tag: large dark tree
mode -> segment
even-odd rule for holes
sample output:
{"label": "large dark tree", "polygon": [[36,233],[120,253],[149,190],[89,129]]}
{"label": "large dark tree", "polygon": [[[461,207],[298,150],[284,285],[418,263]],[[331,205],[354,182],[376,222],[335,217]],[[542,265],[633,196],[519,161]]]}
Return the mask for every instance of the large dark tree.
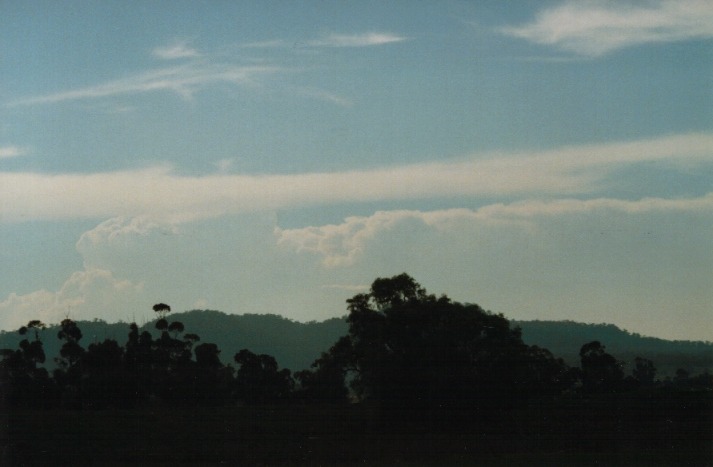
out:
{"label": "large dark tree", "polygon": [[[485,311],[478,306],[454,302],[445,296],[437,297],[429,293],[406,273],[393,277],[374,280],[369,293],[359,294],[348,300],[349,335],[316,362],[313,376],[300,374],[300,380],[316,388],[316,382],[334,373],[332,366],[338,363],[346,374],[356,395],[363,399],[375,399],[393,406],[471,407],[484,410],[502,408],[523,397],[535,387],[539,392],[542,386],[558,381],[567,368],[542,349],[529,348],[522,342],[519,329],[512,329],[505,317]],[[336,391],[339,387],[331,380],[330,387]]]}

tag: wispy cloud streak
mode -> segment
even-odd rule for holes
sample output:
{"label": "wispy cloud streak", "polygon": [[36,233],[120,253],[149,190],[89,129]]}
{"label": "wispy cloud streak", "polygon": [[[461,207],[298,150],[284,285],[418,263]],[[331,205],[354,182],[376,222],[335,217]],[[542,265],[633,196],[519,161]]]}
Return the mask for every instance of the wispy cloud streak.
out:
{"label": "wispy cloud streak", "polygon": [[326,173],[256,175],[220,174],[196,177],[175,175],[169,166],[120,172],[52,175],[33,173],[0,172],[0,219],[7,221],[39,219],[86,218],[149,215],[181,222],[233,213],[351,202],[465,196],[567,196],[596,193],[605,184],[610,184],[609,175],[639,162],[664,162],[672,166],[688,167],[692,165],[709,163],[713,158],[713,134],[686,134],[641,141],[573,147],[538,153],[489,155],[448,162],[426,163],[374,169]]}
{"label": "wispy cloud streak", "polygon": [[656,43],[705,38],[713,38],[713,3],[705,0],[663,0],[647,2],[569,1],[558,6],[546,9],[539,13],[534,21],[528,24],[503,28],[503,33],[539,44],[550,46],[581,55],[595,57],[626,47],[647,43]]}
{"label": "wispy cloud streak", "polygon": [[93,86],[51,94],[26,98],[15,101],[9,105],[21,105],[48,104],[66,101],[101,98],[105,97],[161,91],[175,92],[184,98],[190,98],[197,91],[209,85],[222,82],[237,85],[251,83],[256,76],[276,73],[284,70],[275,66],[243,66],[224,64],[214,64],[198,62],[194,62],[187,65],[158,69]]}
{"label": "wispy cloud streak", "polygon": [[403,36],[387,32],[368,32],[359,34],[330,34],[318,38],[301,41],[288,41],[279,39],[253,42],[244,44],[240,47],[249,48],[277,48],[292,47],[297,48],[310,47],[319,48],[323,47],[342,48],[368,47],[377,46],[405,41],[410,38]]}
{"label": "wispy cloud streak", "polygon": [[313,47],[364,47],[382,45],[392,43],[406,41],[406,37],[388,33],[369,32],[362,34],[332,34],[319,39],[307,41],[306,44]]}

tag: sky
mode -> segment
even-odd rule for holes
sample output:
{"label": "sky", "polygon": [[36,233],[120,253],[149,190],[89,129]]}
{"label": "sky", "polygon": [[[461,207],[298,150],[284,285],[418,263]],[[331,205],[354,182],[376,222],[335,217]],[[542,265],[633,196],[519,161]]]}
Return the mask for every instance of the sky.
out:
{"label": "sky", "polygon": [[430,291],[520,320],[563,320],[615,324],[631,332],[665,338],[713,341],[713,3],[706,0],[616,1],[353,1],[6,1],[0,2],[0,329],[13,330],[33,319],[55,324],[66,317],[142,323],[153,318],[152,305],[164,301],[175,311],[213,309],[231,313],[275,313],[301,322],[346,315],[345,300],[369,288],[373,279],[407,272]]}

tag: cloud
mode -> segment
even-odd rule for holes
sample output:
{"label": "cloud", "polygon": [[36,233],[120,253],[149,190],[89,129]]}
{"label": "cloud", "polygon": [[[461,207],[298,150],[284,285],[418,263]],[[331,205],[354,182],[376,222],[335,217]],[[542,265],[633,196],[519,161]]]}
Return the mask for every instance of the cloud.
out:
{"label": "cloud", "polygon": [[547,218],[581,215],[607,216],[611,214],[644,215],[652,213],[672,213],[696,212],[713,214],[713,192],[703,197],[686,199],[647,198],[635,201],[601,198],[589,200],[564,199],[551,201],[530,200],[508,204],[492,204],[476,210],[464,209],[451,209],[425,212],[409,210],[379,211],[370,216],[347,217],[342,224],[317,226],[293,229],[275,229],[277,244],[295,251],[315,254],[322,257],[322,264],[329,268],[350,266],[356,263],[374,241],[387,232],[398,230],[417,231],[422,228],[434,231],[457,231],[465,229],[512,228],[525,231],[536,229],[539,222]]}
{"label": "cloud", "polygon": [[3,146],[5,147],[0,146],[0,159],[18,157],[26,154],[26,150],[17,146]]}
{"label": "cloud", "polygon": [[174,235],[178,233],[177,227],[167,223],[157,221],[144,216],[127,219],[122,217],[111,218],[101,223],[94,228],[82,234],[77,243],[77,249],[81,251],[88,247],[106,243],[112,244],[128,236],[146,236],[157,230],[164,235]]}
{"label": "cloud", "polygon": [[360,34],[331,34],[322,38],[307,41],[306,45],[313,47],[364,47],[381,45],[404,41],[409,38],[389,33],[369,32]]}
{"label": "cloud", "polygon": [[347,98],[329,92],[314,88],[306,87],[296,87],[295,90],[297,94],[307,97],[329,102],[342,107],[350,107],[353,105],[353,101]]}
{"label": "cloud", "polygon": [[367,290],[371,280],[407,271],[432,292],[449,294],[454,300],[474,302],[517,319],[567,319],[612,322],[638,332],[672,338],[710,338],[711,268],[713,257],[713,193],[702,197],[676,199],[648,198],[632,201],[606,198],[538,200],[486,205],[480,208],[427,211],[380,211],[368,216],[351,216],[339,224],[280,229],[273,213],[253,213],[179,224],[152,217],[107,219],[81,235],[75,246],[84,266],[68,277],[57,291],[40,290],[25,294],[9,294],[0,304],[0,328],[11,329],[38,317],[48,322],[57,322],[69,311],[75,319],[150,320],[150,305],[160,302],[169,303],[176,311],[208,307],[231,313],[276,313],[304,321],[344,315],[346,297]]}
{"label": "cloud", "polygon": [[270,40],[253,42],[241,44],[240,47],[245,48],[277,48],[286,47],[290,45],[289,43],[283,40],[277,39],[275,40]]}
{"label": "cloud", "polygon": [[[173,44],[154,48],[151,53],[154,57],[165,60],[189,59],[187,63],[179,66],[159,68],[94,85],[49,94],[32,96],[17,99],[6,104],[8,107],[57,103],[62,102],[155,92],[173,92],[185,99],[191,99],[195,93],[212,85],[223,83],[235,85],[257,84],[257,77],[287,72],[285,68],[273,65],[239,65],[228,63],[217,63],[210,61],[185,41],[178,41]],[[335,34],[302,43],[289,44],[281,40],[266,41],[244,44],[240,47],[256,48],[295,47],[367,47],[403,41],[408,38],[389,33],[368,32],[370,33],[349,35]],[[306,87],[296,88],[297,94],[330,102],[342,106],[352,106],[351,100],[323,90]],[[127,105],[117,109],[131,109]]]}
{"label": "cloud", "polygon": [[713,247],[713,197],[712,193],[705,196],[685,199],[646,198],[633,201],[604,198],[585,200],[568,199],[494,204],[477,209],[455,209],[432,211],[381,211],[368,216],[352,216],[337,224],[275,230],[276,240],[282,249],[293,252],[308,265],[313,261],[334,279],[326,283],[346,284],[367,282],[343,280],[345,275],[374,279],[406,271],[433,292],[446,293],[455,300],[474,302],[514,319],[568,319],[586,322],[611,322],[640,333],[680,339],[711,339],[710,314]]}
{"label": "cloud", "polygon": [[7,329],[17,328],[32,319],[39,319],[46,323],[57,323],[68,315],[74,319],[92,319],[97,318],[115,321],[116,317],[107,313],[106,304],[110,302],[131,303],[136,294],[141,292],[144,284],[118,279],[110,271],[102,269],[88,269],[73,273],[57,292],[50,292],[45,289],[22,295],[11,293],[6,300],[0,302],[0,312],[2,328]]}
{"label": "cloud", "polygon": [[713,38],[713,3],[706,0],[662,0],[644,2],[568,1],[558,6],[545,9],[538,14],[534,22],[520,26],[505,27],[501,31],[505,34],[542,45],[551,46],[583,56],[597,57],[619,49],[642,44]]}
{"label": "cloud", "polygon": [[214,174],[203,176],[176,175],[168,165],[145,169],[87,174],[55,174],[0,172],[0,219],[5,222],[19,222],[28,220],[127,217],[147,216],[176,223],[240,213],[319,205],[388,200],[467,196],[556,196],[596,193],[606,183],[612,183],[607,177],[619,170],[641,162],[656,162],[678,167],[709,163],[713,154],[713,134],[697,133],[630,142],[567,147],[544,152],[482,155],[460,160],[414,164],[354,171],[274,175]]}
{"label": "cloud", "polygon": [[323,36],[319,38],[302,41],[295,41],[291,42],[278,39],[246,43],[241,45],[241,47],[248,48],[283,48],[290,47],[295,48],[312,47],[316,48],[325,47],[343,48],[352,47],[367,47],[376,46],[405,41],[410,38],[387,32],[367,32],[358,34],[331,34]]}
{"label": "cloud", "polygon": [[254,83],[256,77],[277,73],[284,70],[275,66],[242,66],[227,64],[215,64],[200,62],[193,62],[185,65],[158,69],[93,86],[51,94],[20,99],[8,104],[13,106],[21,105],[48,104],[67,101],[102,98],[121,95],[127,95],[161,91],[173,92],[189,100],[194,93],[210,85],[221,83],[227,83],[235,85],[244,85]]}
{"label": "cloud", "polygon": [[169,46],[157,47],[152,50],[152,55],[160,59],[169,60],[200,57],[201,54],[195,49],[188,45],[187,41],[179,41]]}
{"label": "cloud", "polygon": [[232,167],[233,167],[235,160],[231,158],[225,158],[214,162],[215,167],[217,168],[219,172],[224,174],[229,172]]}

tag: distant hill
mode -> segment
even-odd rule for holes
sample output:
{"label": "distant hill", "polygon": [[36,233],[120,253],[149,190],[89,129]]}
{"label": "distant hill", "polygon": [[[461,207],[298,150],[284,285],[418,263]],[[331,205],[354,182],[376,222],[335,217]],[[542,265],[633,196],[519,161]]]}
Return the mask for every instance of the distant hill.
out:
{"label": "distant hill", "polygon": [[[221,360],[225,363],[233,363],[233,356],[242,349],[246,348],[257,354],[265,353],[274,356],[281,367],[296,370],[309,368],[312,362],[324,351],[328,350],[336,340],[347,332],[347,324],[343,318],[335,318],[320,322],[299,323],[280,316],[268,314],[262,315],[254,314],[234,315],[212,310],[195,310],[181,313],[170,313],[167,318],[169,322],[179,321],[184,324],[186,333],[195,333],[201,338],[200,342],[216,343],[221,352]],[[84,335],[79,344],[85,348],[94,342],[112,338],[122,345],[126,343],[129,330],[129,323],[107,323],[100,320],[76,322]],[[57,338],[58,326],[54,324],[40,333],[47,357],[46,367],[53,367],[53,358],[58,355],[62,342]],[[0,331],[0,348],[17,348],[21,337],[17,332]],[[149,330],[156,338],[159,334],[152,322],[142,326],[142,330]]]}
{"label": "distant hill", "polygon": [[659,377],[674,376],[677,369],[682,368],[693,374],[705,372],[713,372],[713,343],[697,341],[672,341],[630,333],[610,324],[586,324],[570,321],[510,321],[515,326],[521,326],[523,341],[530,345],[537,345],[548,349],[555,355],[562,358],[572,366],[579,365],[579,350],[584,343],[598,340],[605,346],[608,352],[627,365],[624,369],[626,374],[630,374],[634,359],[640,357],[652,360],[657,368]]}
{"label": "distant hill", "polygon": [[[347,334],[347,324],[344,318],[334,318],[320,322],[299,323],[277,315],[259,315],[255,314],[233,315],[211,310],[194,310],[189,312],[169,314],[168,321],[182,321],[187,332],[198,334],[203,342],[213,342],[222,350],[221,357],[224,363],[231,363],[235,353],[245,347],[255,353],[264,353],[274,356],[281,367],[296,370],[308,368],[321,352],[327,350],[341,336]],[[630,373],[633,360],[637,355],[652,360],[658,370],[659,377],[672,376],[679,367],[696,374],[706,371],[713,372],[713,343],[692,341],[670,341],[629,333],[613,325],[576,323],[571,321],[513,321],[512,325],[521,327],[524,341],[528,344],[547,348],[556,356],[563,358],[569,364],[575,366],[579,364],[579,350],[583,344],[597,339],[606,346],[608,352],[627,364],[626,373]],[[112,323],[96,320],[77,322],[84,336],[80,342],[85,348],[94,341],[102,341],[107,338],[114,339],[122,345],[127,341],[128,323]],[[50,361],[58,354],[61,343],[57,338],[58,327],[54,325],[41,333],[48,359],[47,366],[53,366]],[[16,348],[21,337],[15,332],[1,331],[0,336],[0,348]],[[143,327],[157,335],[152,322]]]}

